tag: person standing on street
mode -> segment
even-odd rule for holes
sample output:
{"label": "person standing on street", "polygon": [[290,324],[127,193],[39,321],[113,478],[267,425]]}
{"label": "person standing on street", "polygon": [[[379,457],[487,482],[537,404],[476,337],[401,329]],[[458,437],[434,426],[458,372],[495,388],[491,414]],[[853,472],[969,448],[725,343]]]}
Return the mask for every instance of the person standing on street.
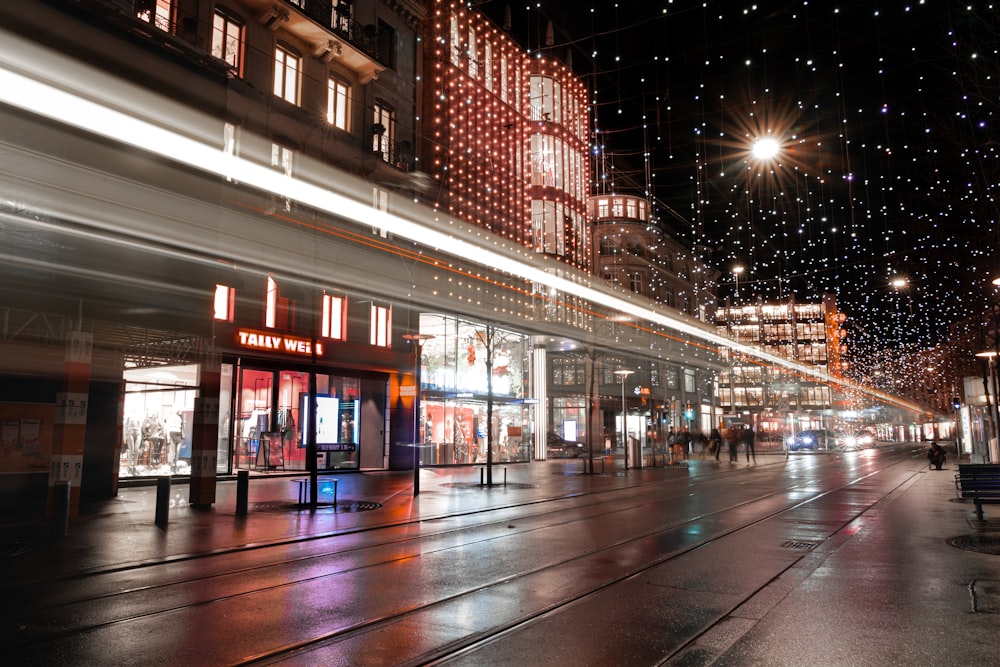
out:
{"label": "person standing on street", "polygon": [[742,438],[746,454],[747,463],[751,462],[751,457],[753,458],[753,462],[756,463],[755,446],[755,434],[752,425],[747,424],[742,433]]}

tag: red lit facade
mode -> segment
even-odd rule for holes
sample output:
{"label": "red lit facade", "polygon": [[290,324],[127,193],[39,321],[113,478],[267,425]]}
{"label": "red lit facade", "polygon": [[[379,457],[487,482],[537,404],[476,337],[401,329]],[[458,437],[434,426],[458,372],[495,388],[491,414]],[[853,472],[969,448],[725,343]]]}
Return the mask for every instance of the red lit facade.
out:
{"label": "red lit facade", "polygon": [[532,58],[485,17],[456,2],[436,0],[427,27],[424,56],[426,76],[423,104],[424,168],[435,178],[434,204],[443,211],[580,268],[589,268],[590,243],[585,214],[589,183],[587,90],[561,62],[546,58]]}

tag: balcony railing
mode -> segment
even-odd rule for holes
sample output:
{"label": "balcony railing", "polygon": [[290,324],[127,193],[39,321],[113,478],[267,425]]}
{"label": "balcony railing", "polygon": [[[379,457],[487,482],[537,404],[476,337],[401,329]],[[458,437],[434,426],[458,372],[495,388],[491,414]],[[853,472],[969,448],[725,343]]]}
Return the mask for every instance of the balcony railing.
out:
{"label": "balcony railing", "polygon": [[285,0],[286,3],[294,7],[324,27],[329,27],[332,31],[350,44],[380,63],[379,44],[377,27],[373,25],[363,25],[352,19],[350,11],[350,5],[335,5],[333,0]]}

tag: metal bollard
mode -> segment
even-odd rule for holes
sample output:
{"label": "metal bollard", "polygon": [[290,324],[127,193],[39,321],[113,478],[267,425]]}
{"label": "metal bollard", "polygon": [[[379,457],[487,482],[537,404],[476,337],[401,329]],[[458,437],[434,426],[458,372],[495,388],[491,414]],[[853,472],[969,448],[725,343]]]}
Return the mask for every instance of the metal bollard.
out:
{"label": "metal bollard", "polygon": [[167,525],[169,516],[170,486],[171,481],[169,476],[159,476],[157,480],[156,505],[155,512],[155,524],[159,527],[163,528]]}
{"label": "metal bollard", "polygon": [[52,513],[51,536],[56,538],[65,537],[68,532],[68,525],[70,501],[70,494],[71,488],[69,480],[59,480],[54,482],[52,501]]}
{"label": "metal bollard", "polygon": [[240,470],[237,474],[236,516],[247,516],[248,512],[249,480],[249,471],[244,470]]}

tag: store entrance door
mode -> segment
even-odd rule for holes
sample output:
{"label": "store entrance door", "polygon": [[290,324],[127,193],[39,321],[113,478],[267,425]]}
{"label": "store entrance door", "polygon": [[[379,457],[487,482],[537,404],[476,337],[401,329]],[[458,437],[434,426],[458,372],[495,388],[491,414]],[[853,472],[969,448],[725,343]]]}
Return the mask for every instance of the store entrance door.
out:
{"label": "store entrance door", "polygon": [[[237,418],[235,425],[234,468],[260,471],[307,470],[309,372],[245,367],[240,370],[236,403]],[[366,382],[354,377],[316,373],[316,428],[317,466],[319,470],[373,468],[384,468],[385,382],[371,380]],[[363,385],[366,390],[367,401],[361,395]]]}
{"label": "store entrance door", "polygon": [[305,453],[300,444],[300,436],[297,424],[301,423],[300,414],[301,396],[308,395],[309,373],[295,370],[278,370],[243,368],[240,372],[236,409],[238,415],[235,426],[234,468],[262,471],[305,470]]}

